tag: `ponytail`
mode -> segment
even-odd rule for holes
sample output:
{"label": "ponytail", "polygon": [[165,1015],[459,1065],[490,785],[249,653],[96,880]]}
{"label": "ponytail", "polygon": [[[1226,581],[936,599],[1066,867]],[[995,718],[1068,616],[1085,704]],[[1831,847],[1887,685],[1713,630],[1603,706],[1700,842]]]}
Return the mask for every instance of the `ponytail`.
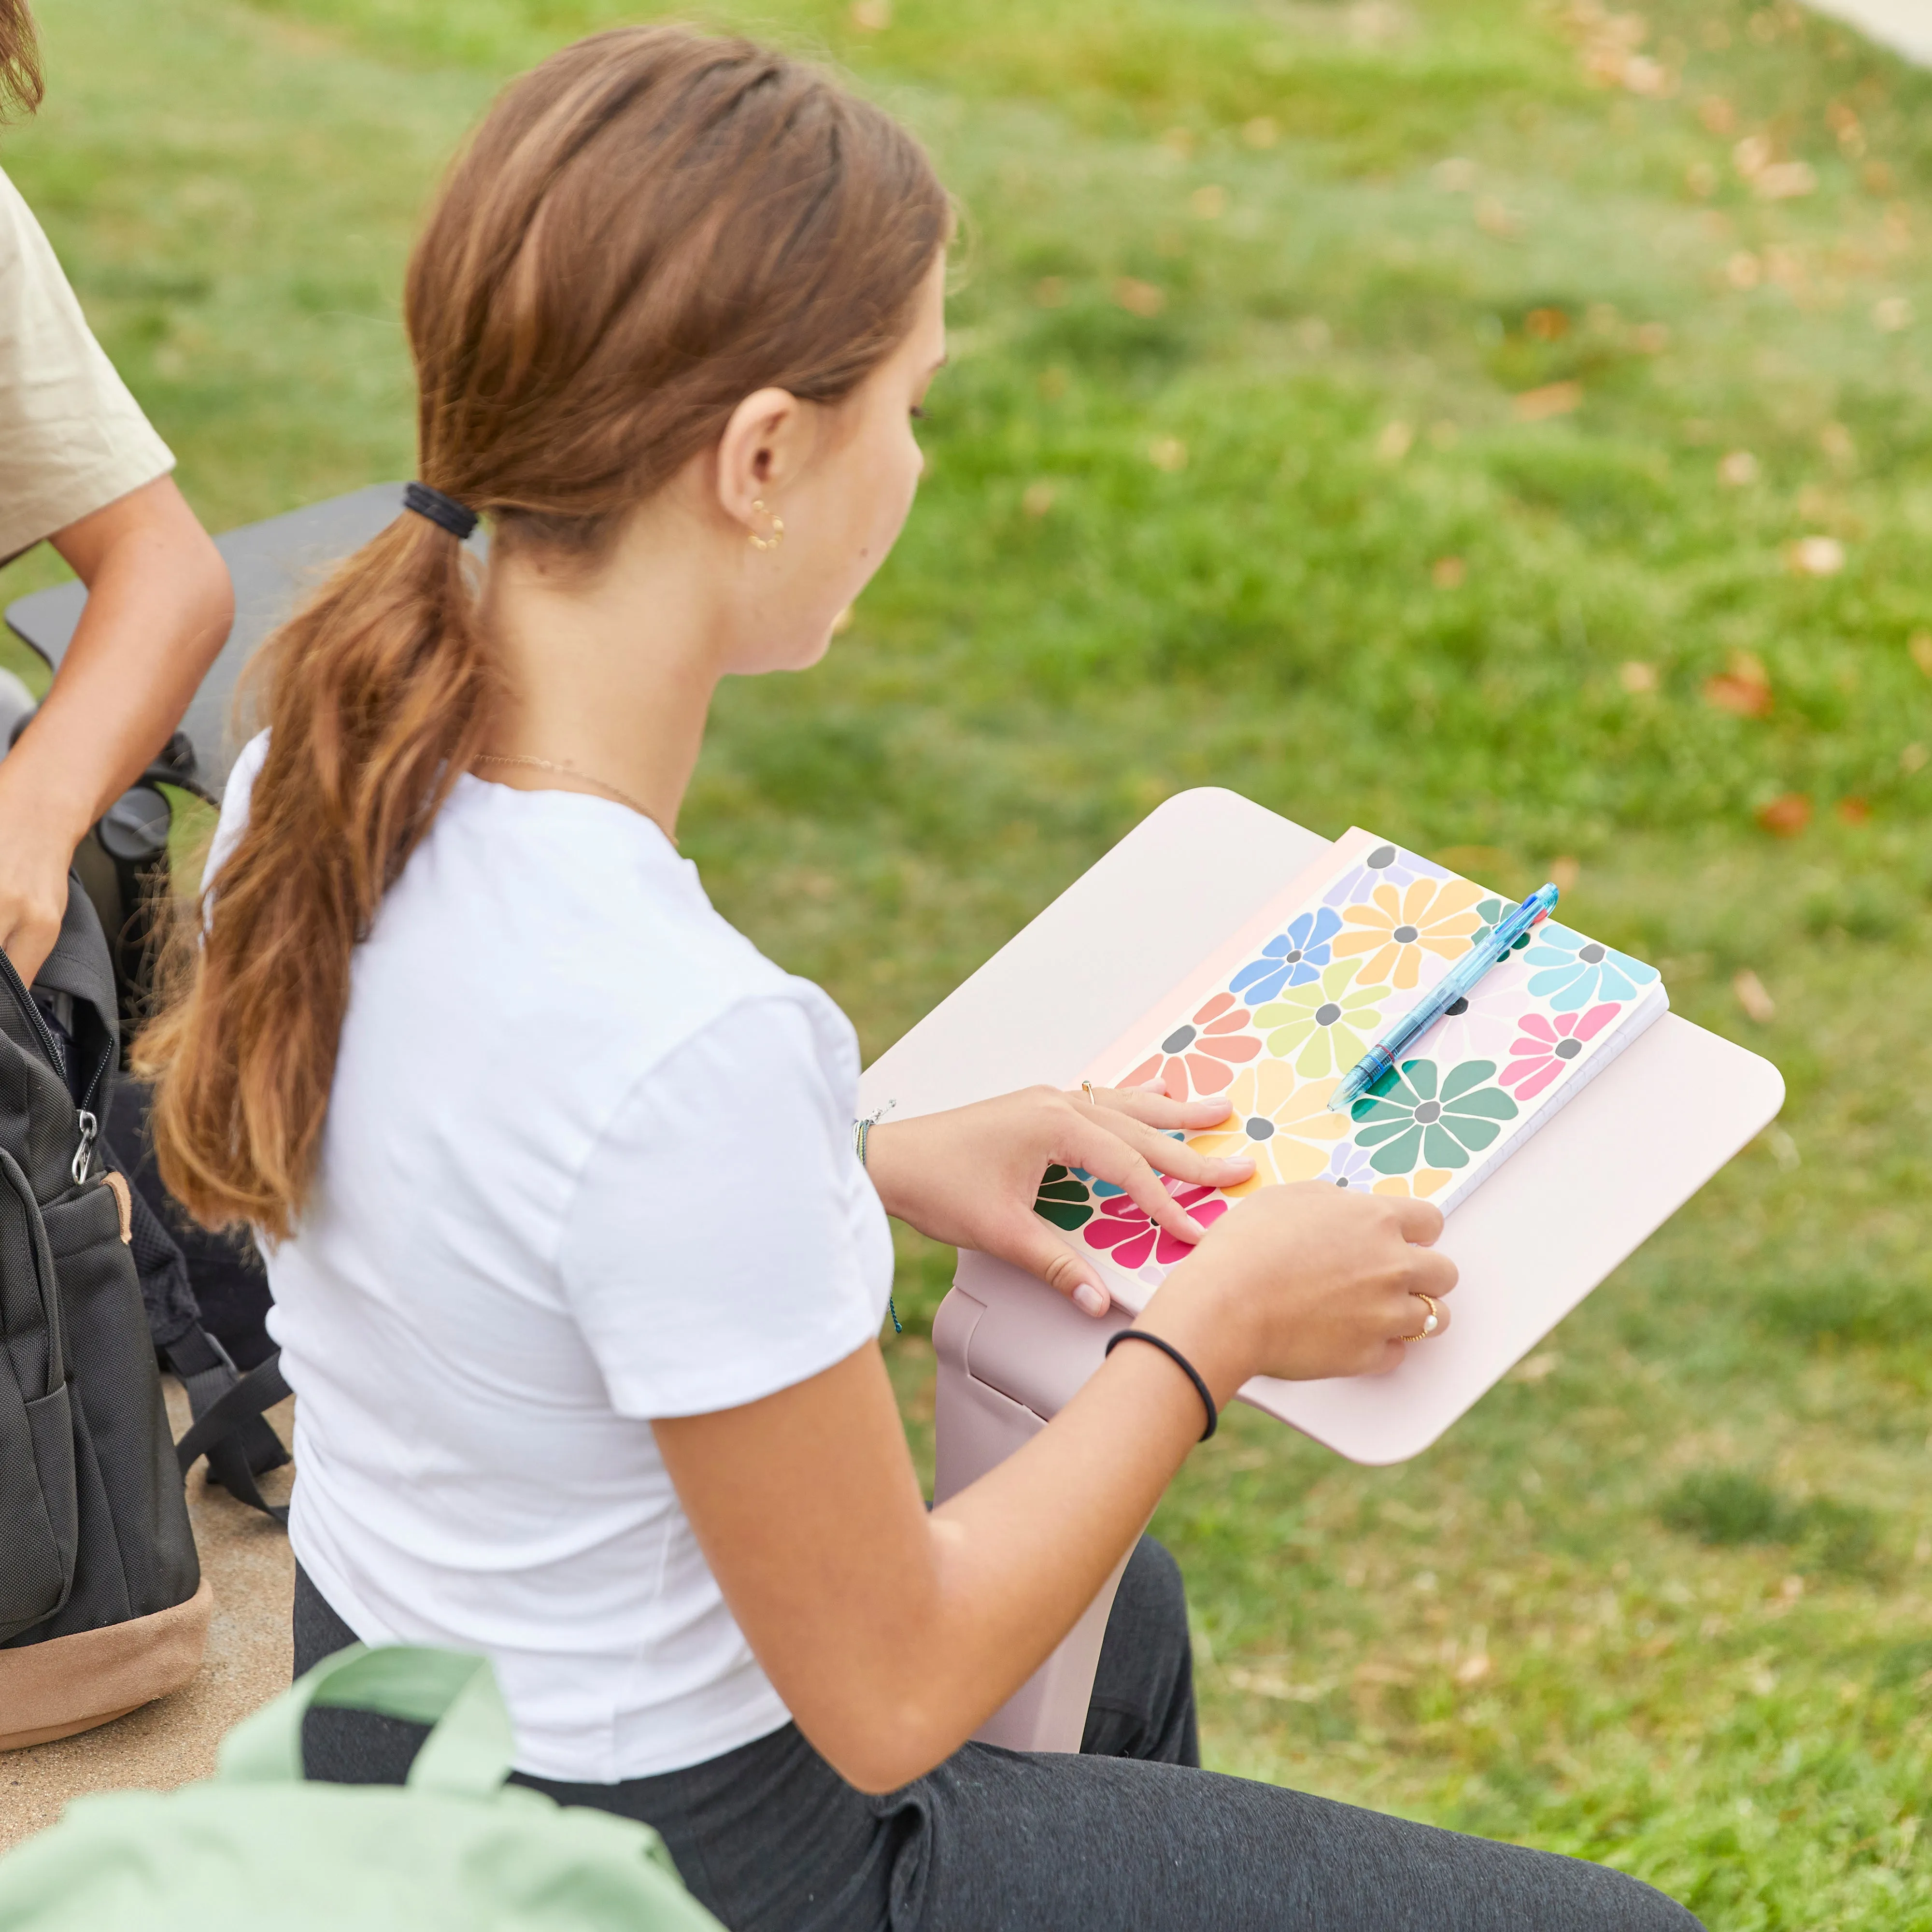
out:
{"label": "ponytail", "polygon": [[[404,308],[418,386],[418,476],[491,522],[494,550],[568,565],[593,560],[631,511],[714,443],[741,399],[768,384],[818,404],[840,402],[894,349],[951,225],[948,202],[922,151],[890,118],[805,66],[752,44],[670,27],[600,33],[564,50],[505,90],[452,174],[410,260]],[[459,776],[488,748],[504,692],[454,532],[410,512],[352,558],[265,650],[268,752],[254,784],[248,823],[178,945],[174,988],[136,1046],[136,1066],[157,1083],[152,1120],[160,1175],[191,1212],[211,1226],[250,1222],[272,1240],[288,1236],[309,1198],[350,991],[351,953]]]}
{"label": "ponytail", "polygon": [[139,1039],[136,1070],[156,1080],[152,1125],[161,1178],[196,1219],[212,1226],[251,1222],[272,1240],[285,1238],[307,1199],[349,994],[351,949],[368,933],[379,905],[460,775],[486,746],[498,690],[462,548],[450,533],[406,512],[341,568],[305,609],[274,635],[262,657],[269,740],[244,830],[203,895],[198,930],[181,922],[174,974],[186,982]]}
{"label": "ponytail", "polygon": [[35,25],[26,0],[0,0],[0,116],[10,104],[30,115],[38,110],[44,97],[44,84]]}

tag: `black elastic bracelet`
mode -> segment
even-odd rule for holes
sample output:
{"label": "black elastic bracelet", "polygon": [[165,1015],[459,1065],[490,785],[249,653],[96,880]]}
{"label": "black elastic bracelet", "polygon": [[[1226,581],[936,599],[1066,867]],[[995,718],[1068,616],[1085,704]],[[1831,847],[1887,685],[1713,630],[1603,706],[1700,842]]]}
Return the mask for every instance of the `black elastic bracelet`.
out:
{"label": "black elastic bracelet", "polygon": [[1207,1425],[1198,1440],[1204,1442],[1214,1436],[1218,1426],[1218,1412],[1204,1378],[1179,1349],[1163,1338],[1150,1332],[1130,1328],[1117,1332],[1108,1342],[1105,1353],[1110,1356],[1114,1348],[1124,1341],[1135,1340],[1152,1345],[1170,1358],[1184,1372],[1193,1384],[1202,1402],[1208,1418]]}
{"label": "black elastic bracelet", "polygon": [[473,510],[442,492],[413,480],[406,485],[404,494],[404,507],[434,523],[460,541],[465,541],[475,530],[479,518]]}

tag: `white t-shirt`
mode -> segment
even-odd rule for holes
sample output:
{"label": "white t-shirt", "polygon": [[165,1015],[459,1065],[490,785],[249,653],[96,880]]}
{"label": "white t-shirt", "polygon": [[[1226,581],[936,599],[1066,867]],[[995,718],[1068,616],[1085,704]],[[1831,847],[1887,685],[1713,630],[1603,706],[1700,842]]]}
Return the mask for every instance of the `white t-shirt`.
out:
{"label": "white t-shirt", "polygon": [[[293,1550],[324,1596],[363,1640],[434,1642],[490,1656],[515,1722],[519,1768],[556,1779],[606,1784],[700,1762],[778,1728],[788,1714],[724,1603],[658,1455],[648,1418],[710,1412],[750,1402],[824,1371],[876,1334],[891,1282],[891,1243],[882,1208],[851,1147],[859,1058],[850,1025],[820,989],[778,969],[711,909],[695,872],[650,820],[610,801],[554,791],[522,792],[464,776],[356,950],[312,1205],[295,1235],[268,1253],[274,1336],[297,1398]],[[232,776],[210,870],[238,831],[266,743],[258,737]]]}

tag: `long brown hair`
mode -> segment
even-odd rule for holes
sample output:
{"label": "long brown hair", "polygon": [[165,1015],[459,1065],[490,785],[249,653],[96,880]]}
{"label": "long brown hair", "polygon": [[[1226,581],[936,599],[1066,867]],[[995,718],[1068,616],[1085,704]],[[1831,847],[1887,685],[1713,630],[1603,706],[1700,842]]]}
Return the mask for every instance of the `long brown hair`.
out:
{"label": "long brown hair", "polygon": [[10,106],[16,106],[30,114],[38,110],[44,94],[35,25],[26,0],[0,0],[0,117],[3,117]]}
{"label": "long brown hair", "polygon": [[[452,171],[410,263],[405,316],[418,384],[418,478],[490,519],[494,544],[592,558],[622,517],[717,437],[738,401],[766,384],[822,404],[846,397],[904,337],[915,294],[949,232],[948,203],[922,151],[890,118],[801,64],[748,42],[659,28],[610,31],[570,46],[504,91]],[[247,1221],[278,1240],[298,1220],[310,1186],[349,992],[351,952],[460,775],[488,746],[501,682],[465,553],[452,534],[406,512],[352,558],[265,648],[263,707],[272,735],[243,831],[206,899],[185,982],[141,1036],[136,1064],[158,1083],[152,1118],[161,1175],[193,1214],[212,1226]]]}

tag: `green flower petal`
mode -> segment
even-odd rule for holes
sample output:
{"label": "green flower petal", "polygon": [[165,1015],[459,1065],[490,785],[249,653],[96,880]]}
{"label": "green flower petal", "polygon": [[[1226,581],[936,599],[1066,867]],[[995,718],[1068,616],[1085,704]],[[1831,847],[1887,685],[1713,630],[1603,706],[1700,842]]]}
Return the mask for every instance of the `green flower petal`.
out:
{"label": "green flower petal", "polygon": [[1084,1184],[1070,1178],[1042,1186],[1038,1191],[1039,1199],[1066,1202],[1083,1202],[1088,1198],[1088,1190]]}
{"label": "green flower petal", "polygon": [[1315,1027],[1311,1029],[1311,1036],[1294,1062],[1297,1072],[1305,1078],[1322,1078],[1336,1070],[1334,1044],[1329,1036],[1334,1029]]}
{"label": "green flower petal", "polygon": [[1427,1165],[1437,1168],[1459,1169],[1468,1165],[1468,1156],[1442,1123],[1436,1123],[1419,1130],[1423,1135]]}
{"label": "green flower petal", "polygon": [[1460,1117],[1478,1117],[1492,1120],[1505,1120],[1516,1118],[1520,1110],[1514,1098],[1498,1087],[1489,1087],[1467,1094],[1452,1103],[1445,1102],[1445,1112]]}
{"label": "green flower petal", "polygon": [[[1371,1157],[1371,1166],[1376,1172],[1386,1174],[1407,1174],[1414,1168],[1424,1136],[1424,1130],[1412,1125],[1408,1130],[1379,1149]],[[1361,1144],[1365,1137],[1358,1134],[1358,1144]]]}
{"label": "green flower petal", "polygon": [[1402,1062],[1401,1070],[1406,1081],[1422,1102],[1436,1098],[1438,1088],[1438,1070],[1435,1062],[1425,1058]]}
{"label": "green flower petal", "polygon": [[1352,1118],[1364,1127],[1356,1138],[1362,1144],[1372,1144],[1406,1124],[1412,1117],[1413,1107],[1385,1099],[1366,1097],[1356,1102],[1351,1111]]}
{"label": "green flower petal", "polygon": [[1444,1128],[1474,1150],[1480,1151],[1490,1145],[1501,1132],[1500,1125],[1486,1120],[1470,1118],[1460,1114],[1444,1116],[1442,1124]]}
{"label": "green flower petal", "polygon": [[1414,1102],[1376,1093],[1374,1088],[1371,1088],[1349,1110],[1357,1120],[1406,1120],[1416,1111]]}
{"label": "green flower petal", "polygon": [[1070,1232],[1078,1228],[1091,1218],[1094,1210],[1090,1206],[1079,1206],[1055,1202],[1042,1202],[1036,1204],[1035,1212],[1052,1223]]}
{"label": "green flower petal", "polygon": [[1441,1096],[1445,1107],[1470,1090],[1491,1078],[1496,1071],[1496,1062],[1486,1060],[1474,1060],[1456,1065],[1443,1083]]}

